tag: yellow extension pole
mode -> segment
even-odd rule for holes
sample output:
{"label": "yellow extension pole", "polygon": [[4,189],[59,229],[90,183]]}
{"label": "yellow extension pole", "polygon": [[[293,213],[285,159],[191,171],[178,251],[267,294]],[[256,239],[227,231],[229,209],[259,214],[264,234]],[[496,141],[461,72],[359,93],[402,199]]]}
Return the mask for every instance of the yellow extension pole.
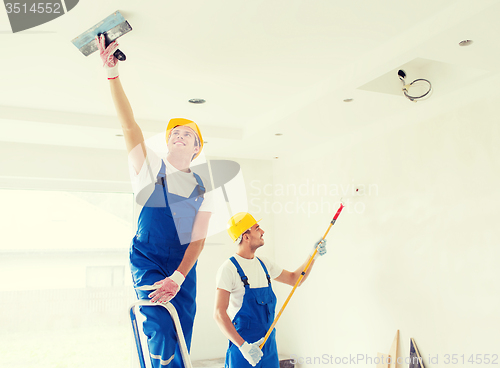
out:
{"label": "yellow extension pole", "polygon": [[[308,262],[305,267],[284,303],[283,305],[266,334],[263,341],[259,347],[262,349],[273,330],[280,317],[287,305],[293,294],[305,275],[309,267],[317,253],[317,246],[313,253],[310,257]],[[340,213],[344,207],[342,203],[341,203],[339,208],[337,212],[331,222],[327,230],[322,239],[324,241],[331,228],[334,224]]]}

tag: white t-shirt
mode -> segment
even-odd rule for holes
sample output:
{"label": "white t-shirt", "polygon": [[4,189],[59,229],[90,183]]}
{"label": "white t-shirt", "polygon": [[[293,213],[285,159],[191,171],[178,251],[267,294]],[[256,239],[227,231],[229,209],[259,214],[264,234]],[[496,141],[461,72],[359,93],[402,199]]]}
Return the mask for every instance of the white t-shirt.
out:
{"label": "white t-shirt", "polygon": [[[216,280],[216,287],[230,292],[230,298],[227,313],[231,320],[233,319],[242,306],[245,289],[244,284],[241,279],[234,264],[228,259],[222,264],[217,273]],[[247,277],[251,288],[268,287],[268,281],[264,270],[256,256],[252,259],[246,259],[236,254],[234,256]],[[282,273],[283,269],[274,262],[264,257],[258,257],[264,263],[271,278],[274,279]]]}
{"label": "white t-shirt", "polygon": [[[144,205],[154,190],[155,184],[157,180],[157,175],[162,167],[162,159],[153,150],[147,147],[147,157],[142,166],[140,171],[136,174],[135,170],[129,159],[129,171],[133,190],[135,195],[136,201],[139,205]],[[184,197],[189,197],[198,184],[192,172],[188,173],[178,170],[168,162],[167,158],[163,159],[166,166],[166,179],[169,192]],[[205,192],[203,201],[199,211],[213,212],[213,201],[211,192]],[[208,178],[204,178],[200,176],[202,182],[206,185]]]}

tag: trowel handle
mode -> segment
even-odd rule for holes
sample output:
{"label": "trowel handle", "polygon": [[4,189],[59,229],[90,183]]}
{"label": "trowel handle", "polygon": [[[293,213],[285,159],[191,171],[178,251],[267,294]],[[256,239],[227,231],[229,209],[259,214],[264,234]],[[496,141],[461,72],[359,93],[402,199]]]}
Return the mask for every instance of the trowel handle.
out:
{"label": "trowel handle", "polygon": [[120,61],[124,61],[126,60],[126,56],[125,55],[121,50],[117,49],[114,54],[115,57]]}

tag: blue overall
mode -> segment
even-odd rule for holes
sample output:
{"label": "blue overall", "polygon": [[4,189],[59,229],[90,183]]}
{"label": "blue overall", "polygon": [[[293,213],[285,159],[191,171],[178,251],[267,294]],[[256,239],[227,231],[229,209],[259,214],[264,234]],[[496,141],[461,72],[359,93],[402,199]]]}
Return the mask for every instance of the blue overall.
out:
{"label": "blue overall", "polygon": [[[271,280],[267,270],[263,262],[258,259],[266,275],[268,282],[268,287],[252,288],[251,289],[247,278],[239,264],[233,256],[229,259],[234,264],[241,279],[244,284],[245,291],[241,308],[234,317],[232,322],[240,336],[248,343],[253,343],[264,337],[273,322],[275,313],[276,301],[276,297],[271,286]],[[274,328],[262,350],[263,355],[256,368],[279,368],[279,362],[275,337],[276,331]],[[239,368],[252,367],[248,361],[242,355],[238,347],[230,341],[226,355],[225,368]]]}
{"label": "blue overall", "polygon": [[[151,285],[171,275],[178,267],[191,240],[191,234],[195,217],[199,210],[204,198],[205,189],[199,176],[193,172],[198,184],[188,198],[169,193],[167,185],[165,164],[163,161],[153,192],[144,206],[139,216],[137,233],[132,241],[130,252],[130,262],[134,286]],[[143,327],[144,332],[148,339],[148,345],[153,368],[178,367],[184,367],[173,322],[167,310],[161,307],[143,307],[140,312],[146,317]],[[171,301],[178,313],[188,349],[190,349],[193,325],[196,309],[196,263],[189,272],[178,293]],[[148,295],[151,291],[136,290],[138,299],[149,299]]]}

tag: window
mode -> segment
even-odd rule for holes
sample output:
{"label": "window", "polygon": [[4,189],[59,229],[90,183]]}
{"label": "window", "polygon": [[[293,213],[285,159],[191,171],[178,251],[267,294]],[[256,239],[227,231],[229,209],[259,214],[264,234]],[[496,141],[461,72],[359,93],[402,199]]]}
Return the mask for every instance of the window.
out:
{"label": "window", "polygon": [[129,245],[134,233],[133,212],[133,195],[121,193],[95,193],[0,189],[0,219],[2,238],[0,246],[0,342],[2,365],[9,367],[37,368],[54,367],[132,367],[134,350],[127,308],[135,299],[128,263]]}
{"label": "window", "polygon": [[124,285],[125,267],[123,266],[88,266],[86,270],[86,287],[119,287]]}

